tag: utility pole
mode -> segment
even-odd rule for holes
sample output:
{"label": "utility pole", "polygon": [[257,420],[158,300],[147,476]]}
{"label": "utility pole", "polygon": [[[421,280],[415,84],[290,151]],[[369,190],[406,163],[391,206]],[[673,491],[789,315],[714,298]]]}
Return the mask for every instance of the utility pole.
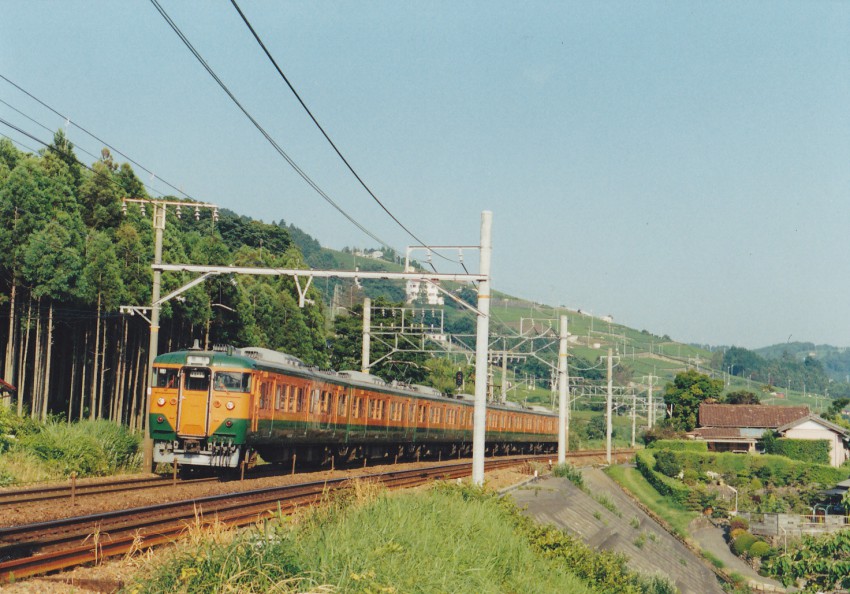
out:
{"label": "utility pole", "polygon": [[[174,206],[176,216],[180,219],[182,207],[194,209],[194,218],[199,221],[201,208],[213,210],[213,221],[218,221],[218,207],[212,204],[173,200],[158,200],[143,198],[122,198],[122,210],[126,215],[127,203],[138,203],[144,216],[146,205],[151,205],[153,209],[153,226],[155,234],[152,293],[150,311],[150,333],[148,353],[148,369],[144,412],[142,416],[144,422],[143,467],[150,471],[153,465],[153,445],[150,434],[150,420],[149,415],[154,374],[153,364],[158,352],[158,343],[161,301],[161,275],[163,234],[166,222],[166,206]],[[132,313],[142,313],[146,308],[136,308],[131,306],[124,308]]]}
{"label": "utility pole", "polygon": [[606,411],[606,461],[609,466],[612,461],[612,457],[611,453],[612,447],[612,402],[613,396],[612,349],[609,347],[607,358],[607,388]]}
{"label": "utility pole", "polygon": [[492,211],[483,211],[481,217],[481,237],[479,273],[485,278],[479,282],[477,304],[478,308],[476,340],[476,365],[473,437],[473,451],[472,480],[473,484],[481,486],[484,482],[485,437],[486,429],[486,401],[487,391],[488,357],[490,295],[490,272],[492,248],[491,237]]}
{"label": "utility pole", "polygon": [[559,420],[558,443],[558,464],[564,464],[566,453],[569,448],[569,420],[568,397],[569,390],[568,363],[568,357],[567,353],[568,345],[568,324],[566,315],[560,315],[559,336],[560,340],[559,349],[559,363],[558,367],[559,387]]}
{"label": "utility pole", "polygon": [[653,401],[653,377],[651,374],[649,377],[648,394],[648,404],[647,421],[648,429],[653,428],[655,413]]}
{"label": "utility pole", "polygon": [[632,387],[632,405],[631,410],[632,424],[631,443],[631,447],[634,448],[636,439],[636,416],[637,398],[636,393]]}
{"label": "utility pole", "polygon": [[507,351],[506,346],[503,338],[503,348],[501,365],[502,377],[501,384],[501,388],[500,403],[505,404],[507,397]]}
{"label": "utility pole", "polygon": [[362,341],[362,360],[361,371],[364,373],[369,373],[370,363],[370,357],[371,305],[371,301],[368,297],[364,298],[363,307],[363,318]]}

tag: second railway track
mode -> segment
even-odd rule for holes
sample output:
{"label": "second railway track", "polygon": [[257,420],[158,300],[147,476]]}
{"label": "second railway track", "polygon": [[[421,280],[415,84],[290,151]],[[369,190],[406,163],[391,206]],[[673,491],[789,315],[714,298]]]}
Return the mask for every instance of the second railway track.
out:
{"label": "second railway track", "polygon": [[[237,492],[38,523],[0,528],[0,583],[89,563],[108,557],[148,548],[176,540],[192,526],[203,526],[216,522],[231,526],[243,526],[277,513],[289,513],[297,508],[313,504],[329,491],[341,488],[353,478],[339,478]],[[389,488],[403,488],[430,481],[436,478],[451,480],[470,475],[470,462],[454,462],[430,467],[382,472],[355,478],[380,482]],[[487,470],[522,464],[530,460],[547,460],[551,455],[491,459],[486,462]],[[589,451],[570,454],[572,460],[602,456],[605,452]],[[632,450],[619,450],[618,456],[631,455]],[[171,484],[170,479],[154,479]]]}

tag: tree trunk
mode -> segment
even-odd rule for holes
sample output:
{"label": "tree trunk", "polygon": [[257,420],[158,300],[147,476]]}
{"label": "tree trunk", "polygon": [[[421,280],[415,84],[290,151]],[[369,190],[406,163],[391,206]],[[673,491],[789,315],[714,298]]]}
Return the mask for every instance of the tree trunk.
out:
{"label": "tree trunk", "polygon": [[[10,308],[8,330],[8,337],[5,355],[4,374],[3,379],[14,386],[17,381],[14,375],[16,361],[15,360],[16,343],[15,339],[16,321],[16,279],[13,273],[10,296]],[[11,401],[3,399],[3,403],[8,407]]]}
{"label": "tree trunk", "polygon": [[98,418],[103,418],[104,404],[103,400],[105,380],[105,374],[107,370],[106,361],[106,349],[108,341],[107,339],[108,333],[107,323],[104,320],[103,325],[103,335],[101,348],[100,367],[100,373],[98,389]]}
{"label": "tree trunk", "polygon": [[134,374],[134,378],[132,384],[132,400],[130,408],[130,427],[135,430],[141,429],[141,424],[139,421],[142,417],[138,413],[137,406],[137,399],[140,387],[139,384],[140,371],[142,358],[141,340],[137,335],[136,346],[136,354],[137,352]]}
{"label": "tree trunk", "polygon": [[43,383],[41,373],[42,373],[41,318],[41,297],[37,301],[37,310],[35,339],[33,369],[33,386],[32,390],[30,415],[33,420],[37,417],[39,409],[41,397],[41,391]]}
{"label": "tree trunk", "polygon": [[48,328],[47,335],[45,373],[43,396],[42,402],[41,417],[42,422],[46,422],[49,404],[50,392],[51,359],[52,355],[53,331],[53,314],[54,310],[53,303],[51,299],[49,307]]}
{"label": "tree trunk", "polygon": [[87,385],[86,378],[87,365],[86,364],[86,358],[89,341],[90,330],[86,330],[84,333],[84,346],[82,351],[81,380],[79,415],[79,420],[82,421],[84,417],[85,399],[85,393]]}
{"label": "tree trunk", "polygon": [[117,424],[122,424],[125,402],[126,367],[127,367],[126,358],[128,335],[128,325],[126,319],[122,318],[123,336],[119,348],[119,360],[115,377],[115,388],[113,391],[113,398],[114,408],[117,414],[113,417]]}
{"label": "tree trunk", "polygon": [[95,420],[96,409],[97,382],[99,374],[98,359],[100,347],[101,306],[101,294],[99,291],[97,302],[96,334],[95,339],[94,356],[90,402],[91,409],[89,416],[90,420]]}
{"label": "tree trunk", "polygon": [[17,416],[23,417],[23,404],[24,392],[26,385],[26,365],[28,356],[31,328],[32,306],[32,301],[30,300],[28,309],[26,331],[23,351],[19,360],[19,371],[18,375],[19,381],[17,396]]}
{"label": "tree trunk", "polygon": [[75,385],[78,363],[78,359],[76,355],[78,351],[76,347],[79,341],[77,333],[74,333],[72,340],[71,372],[71,377],[68,392],[68,400],[67,421],[70,425],[72,421],[73,407],[73,403],[75,395]]}

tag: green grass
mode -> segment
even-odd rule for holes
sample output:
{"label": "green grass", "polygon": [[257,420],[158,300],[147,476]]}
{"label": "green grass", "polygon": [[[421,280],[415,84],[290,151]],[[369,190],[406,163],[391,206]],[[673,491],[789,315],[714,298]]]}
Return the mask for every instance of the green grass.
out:
{"label": "green grass", "polygon": [[698,516],[697,512],[692,512],[674,504],[657,492],[635,468],[620,466],[610,466],[604,471],[615,481],[631,493],[640,501],[657,515],[667,521],[673,531],[681,536],[688,536],[688,527],[691,521]]}
{"label": "green grass", "polygon": [[391,494],[383,492],[333,503],[294,522],[287,521],[235,535],[230,539],[207,540],[185,547],[165,562],[138,577],[130,592],[294,592],[330,590],[337,592],[552,592],[593,593],[593,589],[569,572],[567,566],[537,555],[504,506],[494,497],[467,496],[464,490],[441,488],[422,493]]}

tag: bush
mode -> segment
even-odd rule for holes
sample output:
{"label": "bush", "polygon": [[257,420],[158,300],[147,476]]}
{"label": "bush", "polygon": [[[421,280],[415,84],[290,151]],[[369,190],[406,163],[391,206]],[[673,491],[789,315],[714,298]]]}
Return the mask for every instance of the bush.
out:
{"label": "bush", "polygon": [[677,477],[682,470],[682,465],[678,462],[674,453],[668,450],[659,450],[655,455],[655,469],[666,476],[671,477]]}
{"label": "bush", "polygon": [[139,438],[129,433],[127,429],[105,420],[68,424],[64,422],[52,422],[42,427],[40,431],[26,436],[20,443],[19,448],[30,451],[43,461],[66,477],[76,472],[78,476],[102,476],[132,467],[137,461]]}
{"label": "bush", "polygon": [[650,484],[662,495],[670,498],[677,503],[683,506],[687,506],[691,491],[687,486],[676,480],[668,477],[654,470],[655,466],[655,459],[652,453],[647,450],[637,451],[635,458],[637,468]]}
{"label": "bush", "polygon": [[729,524],[730,530],[735,531],[733,530],[740,529],[747,530],[749,527],[749,522],[746,517],[736,516],[730,519]]}
{"label": "bush", "polygon": [[764,541],[757,541],[749,548],[748,555],[753,558],[762,558],[769,555],[772,549],[768,543]]}
{"label": "bush", "polygon": [[733,541],[732,550],[737,556],[745,556],[749,551],[750,547],[759,540],[753,535],[749,533],[744,533],[739,536]]}
{"label": "bush", "polygon": [[748,530],[744,528],[735,528],[730,531],[730,539],[733,541],[739,537],[740,536],[748,532]]}
{"label": "bush", "polygon": [[563,463],[555,466],[552,471],[553,476],[566,478],[579,488],[583,488],[583,477],[582,472],[569,463]]}
{"label": "bush", "polygon": [[782,438],[776,438],[771,440],[762,440],[765,448],[765,453],[780,455],[796,460],[817,464],[829,464],[830,443],[826,440],[813,440]]}

